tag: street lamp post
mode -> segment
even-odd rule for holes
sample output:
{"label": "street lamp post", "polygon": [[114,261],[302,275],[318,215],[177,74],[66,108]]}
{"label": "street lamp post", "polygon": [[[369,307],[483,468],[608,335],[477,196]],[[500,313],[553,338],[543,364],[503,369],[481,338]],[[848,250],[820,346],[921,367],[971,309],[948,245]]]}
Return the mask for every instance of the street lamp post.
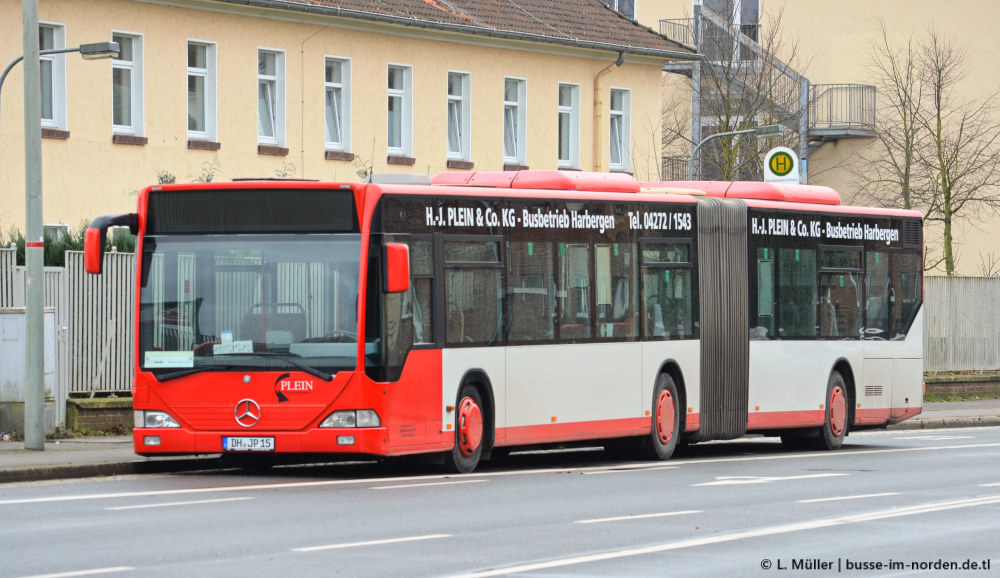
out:
{"label": "street lamp post", "polygon": [[[84,60],[115,58],[119,54],[120,48],[118,43],[114,42],[101,42],[95,43],[83,44],[79,46],[70,48],[39,50],[38,55],[46,55],[79,52]],[[0,97],[2,97],[2,88],[8,74],[16,65],[24,60],[23,54],[12,61],[8,65],[0,75]]]}
{"label": "street lamp post", "polygon": [[703,139],[696,145],[691,154],[689,162],[689,180],[694,180],[694,166],[697,153],[702,146],[708,141],[714,138],[745,134],[768,135],[777,135],[782,134],[785,126],[778,124],[772,125],[765,125],[752,128],[713,134]]}
{"label": "street lamp post", "polygon": [[42,226],[41,112],[40,73],[39,56],[45,54],[80,52],[84,59],[112,58],[118,55],[120,47],[114,42],[86,44],[71,48],[39,50],[37,0],[22,0],[24,53],[8,65],[0,77],[0,94],[7,73],[19,62],[26,59],[24,78],[25,174],[26,231],[25,236],[25,313],[26,319],[25,450],[44,450],[44,324],[44,240]]}

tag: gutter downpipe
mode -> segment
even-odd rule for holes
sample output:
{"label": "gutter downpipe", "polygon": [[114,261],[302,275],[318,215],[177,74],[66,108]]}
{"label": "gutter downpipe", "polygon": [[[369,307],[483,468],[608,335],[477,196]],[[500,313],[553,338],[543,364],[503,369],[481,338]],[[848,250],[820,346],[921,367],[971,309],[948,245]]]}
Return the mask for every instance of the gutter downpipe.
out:
{"label": "gutter downpipe", "polygon": [[616,61],[599,71],[596,75],[594,81],[594,95],[593,160],[594,172],[603,172],[603,156],[601,153],[602,132],[603,125],[602,120],[604,107],[600,82],[601,78],[616,68],[620,67],[624,63],[626,56],[626,51],[620,51]]}

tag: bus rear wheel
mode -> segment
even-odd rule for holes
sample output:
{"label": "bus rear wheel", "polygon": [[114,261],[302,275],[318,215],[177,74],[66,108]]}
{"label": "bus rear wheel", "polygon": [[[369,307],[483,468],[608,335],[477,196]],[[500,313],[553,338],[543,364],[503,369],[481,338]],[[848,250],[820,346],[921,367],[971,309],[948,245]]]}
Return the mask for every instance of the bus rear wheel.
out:
{"label": "bus rear wheel", "polygon": [[483,452],[483,442],[485,438],[485,423],[482,400],[477,388],[470,386],[464,386],[461,391],[456,409],[455,444],[451,451],[445,456],[445,462],[448,469],[457,473],[469,473],[475,470],[479,463]]}
{"label": "bus rear wheel", "polygon": [[821,427],[806,431],[798,430],[789,432],[781,435],[782,444],[787,448],[793,450],[836,450],[841,448],[849,428],[849,397],[845,381],[839,371],[833,371],[829,377],[826,395],[824,399],[824,422]]}
{"label": "bus rear wheel", "polygon": [[650,434],[645,443],[646,458],[656,460],[666,460],[671,457],[678,444],[680,437],[680,404],[676,386],[671,376],[667,374],[660,374],[657,379],[654,388],[652,408],[652,425]]}
{"label": "bus rear wheel", "polygon": [[835,450],[841,447],[848,430],[849,400],[845,382],[839,371],[833,371],[829,379],[825,401],[825,419],[817,440],[817,449]]}

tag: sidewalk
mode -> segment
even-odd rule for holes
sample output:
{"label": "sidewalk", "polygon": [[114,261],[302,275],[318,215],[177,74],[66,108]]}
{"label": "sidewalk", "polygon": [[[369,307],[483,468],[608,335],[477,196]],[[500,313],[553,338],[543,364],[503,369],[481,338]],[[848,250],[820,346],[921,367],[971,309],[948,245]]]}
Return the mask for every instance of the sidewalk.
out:
{"label": "sidewalk", "polygon": [[[24,450],[24,442],[0,442],[0,484],[13,482],[184,471],[215,468],[219,465],[215,455],[199,457],[169,457],[147,458],[134,454],[131,436],[114,437],[94,437],[47,441],[44,451]],[[975,401],[926,403],[922,414],[891,427],[892,430],[933,429],[942,428],[1000,426],[1000,399]]]}

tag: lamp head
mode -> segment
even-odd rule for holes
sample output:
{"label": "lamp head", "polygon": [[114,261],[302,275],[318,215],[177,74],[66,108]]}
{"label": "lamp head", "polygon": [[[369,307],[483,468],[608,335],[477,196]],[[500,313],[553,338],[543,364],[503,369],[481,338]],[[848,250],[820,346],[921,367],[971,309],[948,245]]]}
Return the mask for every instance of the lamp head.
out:
{"label": "lamp head", "polygon": [[92,60],[96,59],[117,58],[120,52],[120,45],[116,42],[99,42],[101,43],[80,44],[80,53],[83,59]]}

